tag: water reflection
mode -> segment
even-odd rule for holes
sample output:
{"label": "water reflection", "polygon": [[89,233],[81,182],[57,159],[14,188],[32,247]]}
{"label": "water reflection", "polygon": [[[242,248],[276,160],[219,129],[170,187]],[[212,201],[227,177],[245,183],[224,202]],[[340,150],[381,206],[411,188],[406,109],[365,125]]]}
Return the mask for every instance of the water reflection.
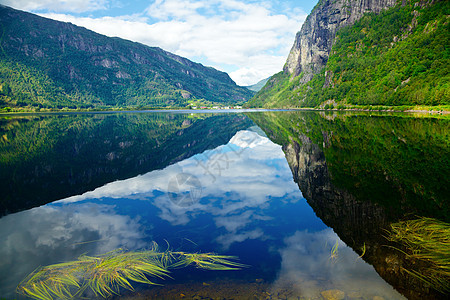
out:
{"label": "water reflection", "polygon": [[0,220],[0,254],[2,258],[0,265],[0,295],[7,297],[13,297],[16,286],[26,275],[38,267],[71,260],[85,253],[100,254],[122,247],[134,249],[145,247],[143,226],[139,223],[139,218],[118,214],[114,206],[89,203],[84,203],[76,206],[45,206],[7,216]]}
{"label": "water reflection", "polygon": [[391,223],[413,216],[428,216],[448,221],[450,205],[448,199],[450,150],[448,146],[448,118],[439,119],[431,118],[413,118],[407,115],[394,116],[390,115],[352,114],[323,114],[290,112],[283,114],[264,113],[249,115],[268,135],[271,139],[282,145],[295,180],[308,202],[324,223],[333,228],[342,240],[359,254],[364,253],[363,259],[373,265],[379,274],[409,299],[444,299],[448,297],[432,289],[429,284],[406,272],[407,269],[420,272],[423,262],[416,262],[402,252],[397,250],[401,245],[391,245],[384,236]]}
{"label": "water reflection", "polygon": [[294,288],[294,293],[310,299],[318,298],[324,290],[337,290],[343,292],[350,298],[362,298],[371,299],[376,296],[391,299],[404,299],[380,278],[370,265],[363,262],[359,256],[342,242],[330,228],[318,232],[298,231],[294,234],[285,238],[285,247],[279,250],[282,258],[281,267],[277,281],[275,281],[273,289],[281,289],[288,284]]}
{"label": "water reflection", "polygon": [[0,116],[0,187],[2,194],[0,201],[0,216],[13,212],[37,206],[94,189],[112,181],[133,177],[156,169],[160,169],[183,159],[225,143],[239,130],[251,126],[252,122],[241,114],[194,114],[149,113],[145,114],[92,114],[9,116]]}
{"label": "water reflection", "polygon": [[[304,198],[293,178],[281,147],[259,133],[260,129],[240,130],[226,143],[164,168],[128,179],[111,182],[90,192],[64,199],[41,207],[10,215],[0,219],[0,251],[2,256],[0,290],[2,295],[12,298],[14,287],[26,274],[40,266],[74,259],[83,252],[94,255],[122,247],[132,250],[148,247],[153,239],[163,245],[165,240],[172,248],[187,251],[211,251],[239,256],[241,262],[250,265],[249,269],[227,274],[237,279],[253,280],[262,278],[266,282],[274,282],[268,289],[276,290],[285,285],[290,285],[291,294],[318,297],[322,291],[332,288],[339,289],[345,293],[364,293],[356,286],[345,282],[357,279],[360,286],[372,286],[368,293],[392,299],[402,298],[379,277],[374,270],[362,260],[333,233],[315,214]],[[170,194],[187,195],[192,201],[187,205],[179,205]],[[179,180],[178,174],[188,174],[196,178],[200,184],[194,184],[188,180]],[[206,281],[216,275],[209,273],[201,273],[199,281]],[[176,190],[170,182],[174,177],[178,184]],[[338,243],[338,251],[333,254],[334,243]],[[192,274],[176,274],[182,278]]]}
{"label": "water reflection", "polygon": [[[158,217],[174,226],[186,225],[202,216],[208,216],[221,234],[212,239],[221,245],[222,250],[226,250],[236,241],[241,242],[249,238],[267,239],[269,237],[256,225],[272,221],[273,217],[268,216],[267,212],[272,202],[286,204],[299,202],[301,198],[301,193],[293,181],[280,146],[273,143],[267,138],[248,130],[239,132],[226,144],[199,154],[163,169],[130,179],[121,181],[113,182],[91,192],[56,202],[67,203],[106,198],[119,199],[126,201],[130,199],[150,202],[157,211]],[[167,195],[174,192],[171,188],[170,180],[176,177],[180,174],[191,174],[201,183],[201,197],[187,206],[180,206]],[[191,192],[191,186],[181,184],[176,192],[180,194]],[[317,218],[308,226],[320,222]],[[189,239],[198,239],[194,235]],[[303,201],[306,210],[308,206]]]}

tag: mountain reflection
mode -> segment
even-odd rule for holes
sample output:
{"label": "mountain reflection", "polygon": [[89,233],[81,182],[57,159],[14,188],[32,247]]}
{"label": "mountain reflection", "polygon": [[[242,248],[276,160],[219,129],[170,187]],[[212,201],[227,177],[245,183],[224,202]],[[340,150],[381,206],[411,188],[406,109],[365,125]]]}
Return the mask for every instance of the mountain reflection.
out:
{"label": "mountain reflection", "polygon": [[[126,199],[149,201],[156,210],[158,217],[174,226],[185,225],[194,221],[199,215],[209,215],[216,226],[222,233],[213,239],[221,245],[223,250],[227,250],[234,241],[241,242],[248,238],[266,239],[270,237],[259,228],[253,229],[256,223],[270,222],[274,218],[267,215],[267,211],[271,205],[271,201],[280,201],[284,203],[298,202],[302,195],[293,181],[280,146],[273,143],[267,138],[249,130],[237,132],[235,136],[226,144],[199,154],[170,166],[162,170],[155,171],[130,179],[110,183],[94,191],[55,202],[60,204],[87,201],[94,199],[112,198],[121,200]],[[170,187],[169,181],[179,174],[191,174],[196,177],[201,184],[201,197],[195,200],[188,206],[179,206],[167,195],[174,192]],[[191,187],[187,185],[179,185],[177,193],[189,193]]]}
{"label": "mountain reflection", "polygon": [[[241,262],[250,266],[247,270],[235,271],[232,276],[249,280],[262,279],[272,283],[270,289],[274,291],[288,285],[294,295],[320,297],[320,292],[331,287],[342,289],[346,293],[363,293],[362,287],[371,286],[366,295],[381,296],[391,300],[403,298],[380,278],[372,267],[367,264],[315,215],[295,183],[281,146],[274,143],[262,134],[259,128],[252,127],[245,130],[237,131],[228,142],[158,170],[127,179],[114,181],[88,192],[25,211],[9,215],[0,219],[0,254],[7,263],[0,266],[0,290],[4,296],[12,295],[16,284],[38,266],[76,259],[82,253],[93,255],[122,247],[129,250],[144,249],[153,241],[163,244],[167,241],[171,248],[186,251],[216,252],[238,256]],[[205,281],[216,275],[202,273],[200,280]],[[190,200],[179,205],[178,194]],[[358,284],[347,283],[357,277]]]}
{"label": "mountain reflection", "polygon": [[226,143],[238,130],[251,126],[251,122],[246,116],[235,114],[219,114],[153,113],[125,114],[90,114],[11,116],[0,116],[0,188],[3,194],[0,203],[0,216],[13,212],[37,206],[94,189],[111,181],[129,178],[157,169],[162,168],[193,155]]}
{"label": "mountain reflection", "polygon": [[447,297],[430,288],[429,285],[403,270],[409,268],[417,269],[420,274],[420,264],[412,265],[410,258],[396,249],[399,245],[391,245],[384,237],[390,224],[399,220],[413,216],[428,216],[448,221],[449,213],[448,189],[450,185],[449,179],[450,172],[448,140],[449,119],[413,118],[407,115],[396,116],[388,115],[352,114],[325,114],[292,112],[281,114],[267,112],[249,115],[267,134],[274,141],[282,145],[295,180],[310,205],[323,222],[332,228],[344,242],[355,250],[366,261],[373,265],[381,276],[410,299],[438,299]]}

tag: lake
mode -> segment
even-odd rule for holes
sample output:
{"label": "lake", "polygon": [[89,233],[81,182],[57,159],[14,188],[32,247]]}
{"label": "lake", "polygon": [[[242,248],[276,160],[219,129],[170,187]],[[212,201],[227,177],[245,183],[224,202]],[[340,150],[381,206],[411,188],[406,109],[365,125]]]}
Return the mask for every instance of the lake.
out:
{"label": "lake", "polygon": [[[386,239],[390,225],[404,220],[427,217],[449,223],[450,151],[450,120],[449,116],[369,113],[282,111],[204,112],[159,112],[46,114],[0,116],[0,186],[2,193],[0,208],[0,299],[26,299],[15,292],[18,284],[39,267],[77,260],[81,255],[98,256],[114,251],[132,252],[148,250],[157,242],[162,252],[168,250],[179,253],[213,253],[238,257],[232,260],[244,265],[240,270],[204,270],[192,266],[171,270],[170,277],[152,279],[158,286],[133,283],[134,291],[123,289],[114,298],[139,299],[400,299],[444,299],[449,295],[413,274],[425,272],[426,265],[408,256],[402,245]],[[91,299],[95,296],[87,289],[84,294]]]}

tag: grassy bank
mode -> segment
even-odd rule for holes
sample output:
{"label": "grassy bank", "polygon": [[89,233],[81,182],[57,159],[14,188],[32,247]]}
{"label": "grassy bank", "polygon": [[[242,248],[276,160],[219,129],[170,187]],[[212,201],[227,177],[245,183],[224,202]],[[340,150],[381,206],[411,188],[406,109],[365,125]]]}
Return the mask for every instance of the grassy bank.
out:
{"label": "grassy bank", "polygon": [[405,105],[397,106],[375,105],[355,105],[329,104],[325,104],[318,107],[318,109],[333,110],[350,110],[373,111],[382,111],[405,112],[418,112],[441,113],[450,113],[450,105],[427,106],[423,105]]}

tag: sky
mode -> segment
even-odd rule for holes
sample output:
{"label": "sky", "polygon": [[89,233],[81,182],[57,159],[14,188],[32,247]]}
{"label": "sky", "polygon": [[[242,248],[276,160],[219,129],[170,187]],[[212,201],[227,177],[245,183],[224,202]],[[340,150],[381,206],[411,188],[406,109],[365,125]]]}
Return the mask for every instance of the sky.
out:
{"label": "sky", "polygon": [[118,37],[142,43],[149,46],[161,48],[165,50],[228,73],[238,85],[250,85],[281,71],[294,41],[295,36],[309,13],[318,1],[294,0],[258,0],[254,1],[232,0],[136,0],[132,1],[120,0],[0,0],[1,4],[40,15],[48,18],[72,23],[111,37]]}

